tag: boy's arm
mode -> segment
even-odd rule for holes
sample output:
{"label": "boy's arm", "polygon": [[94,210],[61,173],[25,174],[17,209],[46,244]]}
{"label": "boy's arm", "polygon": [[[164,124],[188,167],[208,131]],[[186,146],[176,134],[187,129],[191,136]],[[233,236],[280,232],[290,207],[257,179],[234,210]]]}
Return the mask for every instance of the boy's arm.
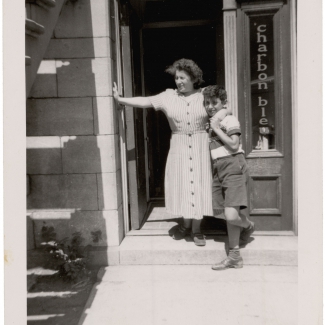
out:
{"label": "boy's arm", "polygon": [[239,136],[238,134],[234,134],[230,136],[229,136],[220,129],[218,121],[214,120],[215,121],[211,121],[211,126],[212,130],[216,133],[222,142],[232,151],[236,152],[239,148],[240,141],[239,140]]}

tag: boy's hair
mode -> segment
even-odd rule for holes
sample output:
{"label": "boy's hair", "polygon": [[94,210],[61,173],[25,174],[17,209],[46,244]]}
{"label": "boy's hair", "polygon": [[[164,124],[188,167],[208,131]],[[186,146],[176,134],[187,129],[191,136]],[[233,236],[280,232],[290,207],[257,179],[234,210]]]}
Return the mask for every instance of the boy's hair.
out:
{"label": "boy's hair", "polygon": [[175,61],[172,65],[168,67],[165,71],[166,72],[174,76],[175,76],[177,70],[178,71],[184,71],[189,74],[190,78],[191,77],[192,81],[195,81],[193,85],[194,89],[198,89],[204,82],[203,77],[203,73],[201,69],[199,67],[193,60],[182,58],[182,59]]}
{"label": "boy's hair", "polygon": [[223,86],[213,85],[211,85],[204,88],[203,93],[204,96],[207,97],[214,97],[218,98],[223,102],[227,101],[227,93]]}

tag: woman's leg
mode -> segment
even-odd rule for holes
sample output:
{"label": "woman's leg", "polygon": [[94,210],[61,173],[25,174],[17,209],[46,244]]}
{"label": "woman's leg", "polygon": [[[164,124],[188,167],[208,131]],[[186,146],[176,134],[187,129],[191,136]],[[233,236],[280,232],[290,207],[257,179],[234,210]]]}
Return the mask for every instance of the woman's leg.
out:
{"label": "woman's leg", "polygon": [[193,219],[192,222],[192,238],[196,246],[204,246],[206,245],[206,241],[204,236],[201,232],[201,225],[202,219]]}
{"label": "woman's leg", "polygon": [[192,219],[188,219],[184,218],[184,220],[183,224],[185,228],[190,229],[192,226]]}
{"label": "woman's leg", "polygon": [[202,219],[193,219],[192,222],[192,233],[195,234],[201,233],[201,223]]}
{"label": "woman's leg", "polygon": [[183,218],[183,224],[178,225],[178,226],[172,235],[173,239],[178,240],[184,239],[186,236],[190,234],[192,226],[192,219],[189,219]]}

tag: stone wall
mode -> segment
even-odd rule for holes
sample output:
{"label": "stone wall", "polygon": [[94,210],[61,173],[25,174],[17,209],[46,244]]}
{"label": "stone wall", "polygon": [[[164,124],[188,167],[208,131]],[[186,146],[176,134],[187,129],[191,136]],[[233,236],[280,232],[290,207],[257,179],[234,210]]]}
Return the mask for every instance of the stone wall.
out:
{"label": "stone wall", "polygon": [[[84,244],[90,244],[94,246],[118,246],[122,241],[124,234],[121,181],[121,173],[117,115],[115,111],[112,95],[112,83],[116,78],[115,23],[113,0],[79,0],[75,2],[67,1],[63,8],[48,48],[27,102],[27,172],[30,184],[27,206],[34,225],[34,237],[36,248],[42,243],[41,230],[43,225],[53,225],[59,239],[69,235],[80,230],[86,240]],[[102,237],[97,244],[91,233],[100,230]]]}

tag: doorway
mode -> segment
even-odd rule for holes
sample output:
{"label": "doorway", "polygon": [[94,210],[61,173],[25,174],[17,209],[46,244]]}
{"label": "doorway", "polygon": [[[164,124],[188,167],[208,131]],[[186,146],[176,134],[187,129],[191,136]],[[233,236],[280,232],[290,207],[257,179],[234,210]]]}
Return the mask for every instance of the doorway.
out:
{"label": "doorway", "polygon": [[[222,73],[217,69],[216,54],[217,45],[221,43],[217,37],[216,24],[202,22],[200,26],[195,26],[159,28],[159,25],[154,28],[146,28],[142,30],[143,50],[143,73],[146,96],[156,95],[168,88],[175,89],[175,84],[173,78],[164,72],[167,67],[180,58],[188,58],[194,60],[200,67],[203,71],[203,75],[206,85],[212,84],[216,83],[217,75]],[[149,200],[164,199],[164,174],[166,161],[169,148],[169,142],[171,134],[167,119],[162,112],[157,112],[152,108],[147,109],[146,126],[148,153],[148,186]]]}
{"label": "doorway", "polygon": [[[168,88],[175,88],[175,84],[171,76],[164,72],[167,66],[171,65],[175,60],[182,58],[189,58],[194,60],[203,70],[206,85],[217,82],[224,85],[223,21],[222,2],[211,0],[205,1],[203,6],[201,0],[146,1],[126,0],[120,0],[121,14],[120,18],[123,80],[124,97],[154,95]],[[129,107],[125,107],[128,160],[127,164],[128,172],[128,182],[130,225],[132,230],[140,229],[150,210],[150,202],[164,199],[164,173],[167,156],[169,150],[170,130],[166,117],[162,114],[151,109],[146,110]]]}

